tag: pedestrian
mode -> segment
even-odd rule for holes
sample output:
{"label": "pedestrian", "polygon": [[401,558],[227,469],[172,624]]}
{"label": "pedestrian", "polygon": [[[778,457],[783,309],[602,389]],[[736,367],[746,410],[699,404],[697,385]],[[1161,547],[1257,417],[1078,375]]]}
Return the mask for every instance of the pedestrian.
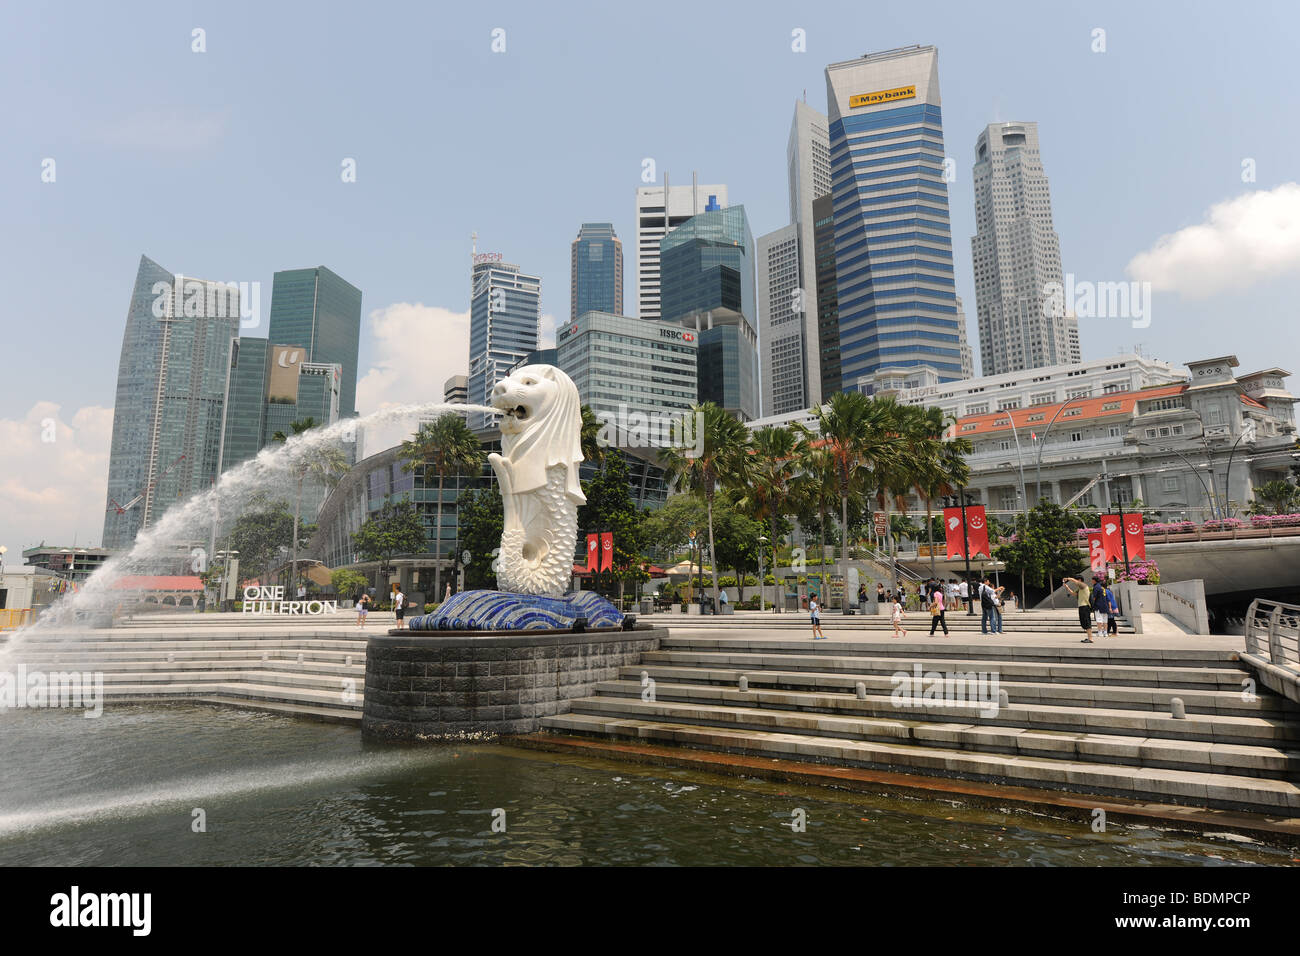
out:
{"label": "pedestrian", "polygon": [[359,596],[356,602],[357,616],[357,627],[364,627],[370,603],[370,597],[364,590]]}
{"label": "pedestrian", "polygon": [[938,582],[933,582],[929,609],[931,614],[932,620],[930,635],[934,636],[937,625],[942,625],[945,637],[950,635],[945,615],[945,603],[943,590]]}
{"label": "pedestrian", "polygon": [[1068,577],[1063,580],[1063,585],[1076,597],[1080,624],[1085,634],[1082,643],[1094,643],[1091,637],[1091,609],[1090,605],[1091,595],[1089,586],[1083,579]]}
{"label": "pedestrian", "polygon": [[450,600],[451,595],[452,593],[451,584],[452,583],[448,582],[445,589],[444,602]]}
{"label": "pedestrian", "polygon": [[892,605],[892,609],[891,618],[894,630],[894,637],[905,637],[908,632],[902,625],[904,614],[902,603],[895,599]]}
{"label": "pedestrian", "polygon": [[883,582],[878,582],[877,587],[877,601],[878,607],[887,604],[885,588]]}
{"label": "pedestrian", "polygon": [[968,580],[966,578],[962,578],[958,586],[958,594],[961,604],[963,610],[969,610],[970,592]]}
{"label": "pedestrian", "polygon": [[1006,586],[999,586],[994,589],[993,601],[994,600],[993,614],[994,618],[994,627],[993,629],[995,633],[1003,633],[1003,594]]}
{"label": "pedestrian", "polygon": [[820,623],[820,608],[817,599],[817,592],[811,592],[809,598],[809,608],[811,617],[811,621],[814,635],[813,639],[826,639]]}
{"label": "pedestrian", "polygon": [[396,627],[401,630],[404,626],[404,617],[406,596],[399,586],[394,595],[393,603],[396,623]]}
{"label": "pedestrian", "polygon": [[989,634],[992,627],[992,633],[996,633],[996,607],[995,603],[996,593],[992,587],[990,578],[986,577],[979,585],[976,594],[980,603],[981,611],[981,634]]}
{"label": "pedestrian", "polygon": [[1117,627],[1117,618],[1119,611],[1117,599],[1112,588],[1108,584],[1105,589],[1107,598],[1108,615],[1108,626],[1107,630],[1109,635],[1118,636]]}
{"label": "pedestrian", "polygon": [[1094,575],[1094,579],[1090,595],[1090,604],[1093,614],[1096,637],[1104,637],[1107,631],[1110,604],[1107,595],[1106,587],[1098,577]]}
{"label": "pedestrian", "polygon": [[300,583],[297,589],[297,600],[301,602],[306,599],[306,584]]}
{"label": "pedestrian", "polygon": [[860,613],[865,613],[865,608],[868,598],[868,593],[865,583],[860,583],[858,591],[858,605]]}
{"label": "pedestrian", "polygon": [[729,602],[727,591],[722,588],[719,598],[722,610],[725,611]]}

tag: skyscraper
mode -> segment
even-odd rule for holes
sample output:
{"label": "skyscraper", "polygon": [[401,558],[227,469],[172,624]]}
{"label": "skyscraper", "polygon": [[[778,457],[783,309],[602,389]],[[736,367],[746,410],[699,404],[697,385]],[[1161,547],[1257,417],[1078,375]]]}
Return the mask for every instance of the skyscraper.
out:
{"label": "skyscraper", "polygon": [[840,352],[835,253],[835,227],[832,195],[828,194],[816,198],[813,206],[815,282],[818,320],[818,361],[808,375],[820,374],[821,402],[827,401],[830,396],[842,390],[841,382]]}
{"label": "skyscraper", "polygon": [[674,322],[697,334],[698,400],[714,402],[744,422],[760,416],[760,381],[755,313],[754,244],[743,205],[702,212],[667,234],[661,242],[662,300],[662,322]]}
{"label": "skyscraper", "polygon": [[[802,293],[797,304],[802,306],[802,333],[804,345],[804,358],[799,372],[805,395],[801,407],[819,405],[825,400],[820,373],[820,321],[817,296],[815,292],[817,280],[814,203],[818,198],[829,195],[832,189],[830,167],[828,121],[826,116],[800,100],[796,104],[787,146],[790,218],[797,230],[798,286]],[[775,413],[769,408],[764,414]]]}
{"label": "skyscraper", "polygon": [[943,381],[960,378],[962,331],[958,326],[936,48],[916,45],[833,64],[826,68],[836,256],[836,274],[842,387],[873,390],[872,375],[927,366]]}
{"label": "skyscraper", "polygon": [[274,345],[291,345],[306,349],[305,362],[341,365],[343,369],[339,397],[339,415],[343,418],[354,417],[362,292],[324,266],[275,272],[267,340]]}
{"label": "skyscraper", "polygon": [[[759,320],[759,337],[762,344],[762,416],[779,415],[808,408],[806,344],[804,323],[800,319],[807,314],[808,298],[800,288],[799,232],[797,225],[792,224],[757,238],[755,256],[757,272],[757,312]],[[804,311],[796,311],[796,307],[803,305]]]}
{"label": "skyscraper", "polygon": [[128,311],[119,364],[110,455],[103,547],[114,549],[129,548],[139,532],[154,523],[169,506],[209,487],[216,478],[222,439],[222,421],[236,335],[240,325],[240,292],[234,285],[171,274],[142,255]]}
{"label": "skyscraper", "polygon": [[1053,228],[1049,186],[1041,161],[1037,125],[1034,121],[991,124],[978,136],[973,174],[977,234],[971,239],[982,372],[986,376],[1025,369],[1081,362],[1077,318],[1045,303],[1050,297],[1050,283],[1063,284],[1058,234]]}
{"label": "skyscraper", "polygon": [[661,318],[660,297],[660,243],[664,236],[693,216],[711,209],[721,209],[727,206],[727,186],[719,185],[668,186],[665,174],[665,185],[638,187],[636,195],[636,213],[638,318],[657,319]]}
{"label": "skyscraper", "polygon": [[571,321],[575,321],[588,311],[598,311],[618,315],[623,314],[623,249],[611,223],[582,223],[577,239],[571,244]]}
{"label": "skyscraper", "polygon": [[[516,363],[538,347],[540,318],[540,278],[523,274],[517,265],[502,263],[500,254],[484,253],[475,255],[471,275],[471,315],[468,380],[468,404],[488,405],[492,389],[497,382],[505,378]],[[472,429],[487,428],[496,419],[482,413],[471,413],[467,421]]]}

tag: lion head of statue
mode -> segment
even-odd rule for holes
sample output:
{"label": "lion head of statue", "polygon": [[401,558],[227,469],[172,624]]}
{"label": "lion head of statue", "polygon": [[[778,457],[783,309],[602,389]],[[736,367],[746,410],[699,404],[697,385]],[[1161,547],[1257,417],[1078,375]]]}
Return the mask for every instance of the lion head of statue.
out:
{"label": "lion head of statue", "polygon": [[531,491],[547,485],[547,468],[562,464],[567,468],[566,493],[580,502],[585,501],[578,478],[578,468],[583,460],[581,445],[582,414],[578,391],[571,379],[562,371],[550,365],[530,365],[517,369],[492,388],[491,405],[503,412],[500,425],[503,456],[510,461],[513,469],[515,493]]}

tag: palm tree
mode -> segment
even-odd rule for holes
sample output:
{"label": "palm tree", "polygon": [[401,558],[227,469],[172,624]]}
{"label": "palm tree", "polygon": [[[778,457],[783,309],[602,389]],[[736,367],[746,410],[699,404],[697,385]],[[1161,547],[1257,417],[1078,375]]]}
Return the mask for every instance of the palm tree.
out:
{"label": "palm tree", "polygon": [[[800,437],[788,427],[764,426],[751,435],[752,446],[750,483],[739,503],[740,507],[759,520],[767,519],[770,523],[772,556],[771,568],[775,577],[777,564],[778,538],[778,523],[782,513],[782,506],[789,497],[798,466],[796,450]],[[762,605],[762,581],[760,581],[760,608]]]}
{"label": "palm tree", "polygon": [[1286,512],[1294,506],[1300,494],[1297,486],[1286,480],[1275,479],[1261,485],[1255,491],[1255,497],[1257,501],[1266,505],[1271,509],[1273,514],[1281,514]]}
{"label": "palm tree", "polygon": [[403,469],[409,473],[422,466],[426,480],[432,471],[438,478],[434,540],[435,574],[435,601],[441,601],[441,573],[442,549],[441,534],[444,484],[447,477],[459,474],[475,475],[481,472],[486,459],[481,444],[460,415],[454,412],[446,412],[431,422],[422,422],[413,439],[403,441],[401,455],[404,460]]}
{"label": "palm tree", "polygon": [[[798,470],[792,486],[792,500],[797,510],[802,514],[817,513],[820,536],[820,557],[822,589],[826,589],[826,563],[825,556],[827,516],[839,496],[836,475],[836,462],[829,450],[801,425],[795,425],[800,437],[796,449]],[[823,592],[820,596],[824,605],[826,596]]]}
{"label": "palm tree", "polygon": [[692,407],[691,413],[701,430],[697,439],[698,455],[690,456],[676,448],[664,449],[662,456],[663,463],[672,481],[679,483],[683,490],[705,499],[708,519],[709,544],[714,603],[717,608],[719,592],[713,521],[713,509],[716,493],[720,485],[743,487],[747,485],[750,470],[748,429],[715,403],[708,402]]}
{"label": "palm tree", "polygon": [[[820,441],[834,460],[836,478],[841,500],[841,557],[844,579],[847,584],[849,502],[860,470],[867,469],[892,490],[898,486],[900,473],[900,418],[897,404],[891,399],[871,399],[858,392],[841,392],[833,395],[827,404],[813,410],[820,434]],[[843,600],[843,613],[848,614],[849,600]]]}
{"label": "palm tree", "polygon": [[600,432],[603,424],[587,404],[582,404],[581,409],[582,420],[580,438],[582,452],[585,460],[598,464],[604,461],[604,449],[599,439]]}
{"label": "palm tree", "polygon": [[927,538],[930,551],[931,577],[936,575],[932,514],[932,502],[935,497],[956,493],[956,488],[964,486],[969,476],[969,467],[964,457],[973,450],[969,439],[957,437],[944,441],[943,436],[954,420],[935,406],[924,408],[914,419],[909,434],[913,459],[912,486],[918,497],[925,501]]}
{"label": "palm tree", "polygon": [[[290,594],[296,593],[301,504],[305,479],[310,477],[328,489],[334,488],[350,466],[347,457],[339,448],[326,445],[317,446],[301,445],[294,452],[293,461],[296,478],[296,489],[291,563]],[[290,423],[292,436],[298,436],[318,426],[311,416]],[[283,444],[287,443],[289,436],[280,430],[273,432],[272,440]]]}

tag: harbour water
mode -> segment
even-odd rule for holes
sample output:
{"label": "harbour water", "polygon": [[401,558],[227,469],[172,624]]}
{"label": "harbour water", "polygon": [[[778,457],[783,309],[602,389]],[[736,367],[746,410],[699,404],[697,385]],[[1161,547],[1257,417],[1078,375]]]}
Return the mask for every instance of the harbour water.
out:
{"label": "harbour water", "polygon": [[1292,853],[1230,835],[1200,836],[1111,823],[1102,834],[1085,825],[1023,813],[958,807],[948,802],[907,800],[538,752],[496,743],[402,746],[366,742],[356,728],[241,710],[188,705],[115,705],[93,720],[71,711],[25,710],[0,714],[0,865],[1043,865],[1189,866],[1293,863]]}

